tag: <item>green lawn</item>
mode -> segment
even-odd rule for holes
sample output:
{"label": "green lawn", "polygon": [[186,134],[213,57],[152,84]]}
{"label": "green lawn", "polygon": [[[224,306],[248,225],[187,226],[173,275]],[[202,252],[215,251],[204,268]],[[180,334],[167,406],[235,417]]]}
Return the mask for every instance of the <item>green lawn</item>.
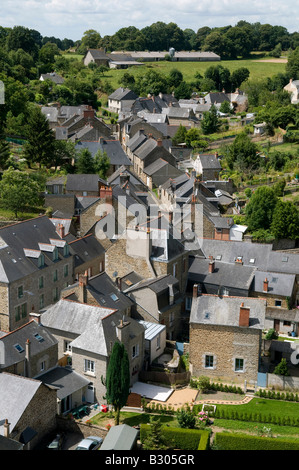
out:
{"label": "green lawn", "polygon": [[286,436],[298,439],[299,435],[299,428],[292,426],[282,426],[271,424],[265,424],[253,422],[248,422],[231,420],[221,419],[214,419],[213,426],[221,428],[224,430],[243,432],[257,434],[258,430],[262,429],[264,426],[271,429],[272,434],[278,437],[286,437]]}
{"label": "green lawn", "polygon": [[298,403],[292,402],[288,402],[279,400],[275,400],[256,398],[254,398],[247,404],[235,406],[233,405],[217,405],[217,410],[221,410],[223,408],[229,409],[240,412],[253,413],[260,413],[263,415],[269,415],[269,414],[282,417],[290,417],[299,418],[299,407]]}

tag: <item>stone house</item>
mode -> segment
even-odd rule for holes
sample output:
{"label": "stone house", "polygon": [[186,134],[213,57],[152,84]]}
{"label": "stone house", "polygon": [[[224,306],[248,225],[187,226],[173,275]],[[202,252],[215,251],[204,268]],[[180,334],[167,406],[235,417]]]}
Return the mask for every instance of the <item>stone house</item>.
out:
{"label": "stone house", "polygon": [[88,66],[90,63],[94,63],[99,66],[103,65],[104,66],[108,66],[109,62],[109,57],[108,57],[103,49],[89,49],[86,53],[83,59],[84,66]]}
{"label": "stone house", "polygon": [[123,236],[113,243],[111,247],[107,250],[105,257],[106,271],[112,278],[122,277],[133,271],[145,278],[151,278],[163,275],[170,274],[178,279],[181,291],[185,292],[188,272],[188,254],[180,240],[175,237],[171,231],[167,227],[160,229],[156,227],[162,222],[162,216],[152,219],[147,223],[136,228],[128,228]]}
{"label": "stone house", "polygon": [[130,110],[131,107],[134,102],[138,97],[133,91],[127,88],[120,87],[111,94],[108,97],[108,109],[113,112],[118,113],[122,111]]}
{"label": "stone house", "polygon": [[192,375],[197,376],[204,375],[215,381],[221,380],[227,383],[242,384],[257,381],[261,349],[261,345],[266,309],[266,301],[261,299],[207,295],[199,295],[195,284],[190,319],[190,342],[189,347],[190,369]]}
{"label": "stone house", "polygon": [[29,316],[32,311],[36,312],[58,300],[62,289],[73,282],[73,257],[70,253],[68,243],[60,237],[53,224],[45,215],[11,225],[0,229],[1,254],[0,261],[1,265],[0,288],[0,329],[6,331],[12,331],[28,322]]}
{"label": "stone house", "polygon": [[194,163],[194,168],[198,174],[196,175],[201,175],[201,180],[204,181],[212,180],[213,181],[219,179],[219,175],[222,168],[218,156],[218,154],[214,155],[206,155],[202,154],[198,155]]}
{"label": "stone house", "polygon": [[57,402],[57,390],[37,380],[5,372],[0,373],[0,413],[2,418],[0,424],[0,435],[7,437],[24,444],[23,449],[29,450],[34,448],[48,433],[55,430],[56,426]]}
{"label": "stone house", "polygon": [[[49,308],[42,316],[42,322],[59,341],[59,357],[68,356],[71,362],[72,369],[89,381],[88,389],[85,397],[86,401],[93,403],[97,401],[105,404],[105,388],[101,377],[105,378],[109,359],[114,343],[118,341],[123,343],[128,353],[130,367],[131,385],[138,379],[138,372],[142,370],[144,358],[144,327],[135,320],[113,309],[74,302],[63,298],[55,305]],[[70,408],[75,404],[69,404]]]}
{"label": "stone house", "polygon": [[36,319],[30,320],[27,324],[9,333],[1,332],[0,341],[1,356],[2,360],[0,366],[1,372],[7,372],[31,378],[36,376],[42,372],[57,366],[58,356],[58,350],[57,341],[40,323],[40,315],[31,316]]}
{"label": "stone house", "polygon": [[134,318],[148,322],[158,323],[166,326],[166,338],[172,340],[177,339],[182,329],[181,318],[183,300],[183,296],[180,290],[179,281],[173,276],[168,274],[149,279],[142,280],[124,291],[134,302],[135,306],[132,314]]}

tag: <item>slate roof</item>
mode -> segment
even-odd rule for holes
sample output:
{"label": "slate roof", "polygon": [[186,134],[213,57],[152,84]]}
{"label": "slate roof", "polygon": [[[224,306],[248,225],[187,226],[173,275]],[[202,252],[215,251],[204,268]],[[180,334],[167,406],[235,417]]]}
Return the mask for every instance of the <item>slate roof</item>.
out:
{"label": "slate roof", "polygon": [[271,295],[277,295],[285,297],[287,296],[291,297],[293,293],[294,287],[296,280],[296,275],[281,273],[277,273],[262,271],[256,271],[255,274],[252,289],[254,292],[263,293],[263,287],[264,281],[267,277],[268,283],[268,293]]}
{"label": "slate roof", "polygon": [[99,182],[103,182],[97,174],[67,174],[66,188],[65,186],[66,191],[90,191],[94,192],[99,190]]}
{"label": "slate roof", "polygon": [[[45,261],[44,265],[45,267],[53,264],[52,253],[45,251],[45,247],[53,245],[50,239],[62,241],[53,224],[47,216],[43,216],[17,223],[0,229],[0,281],[6,283],[12,282],[18,279],[28,276],[38,270],[38,252],[43,253]],[[58,248],[60,260],[62,255]],[[35,252],[36,256],[29,256]]]}
{"label": "slate roof", "polygon": [[51,73],[41,74],[41,78],[44,80],[50,80],[56,84],[62,84],[64,83],[64,79],[63,77],[59,75],[54,72]]}
{"label": "slate roof", "polygon": [[247,297],[229,297],[209,295],[202,295],[193,299],[190,316],[190,324],[204,324],[224,326],[239,327],[239,316],[241,303],[243,302],[245,307],[250,307],[250,314],[249,329],[264,329],[264,324],[266,309],[266,300]]}
{"label": "slate roof", "polygon": [[104,248],[94,235],[90,234],[83,237],[70,242],[69,244],[69,248],[74,257],[74,266],[75,268],[83,264],[96,258],[105,252]]}
{"label": "slate roof", "polygon": [[[6,368],[24,360],[25,358],[26,344],[27,338],[30,342],[30,354],[32,358],[36,355],[40,354],[44,351],[46,355],[46,350],[59,342],[42,326],[33,320],[21,327],[9,333],[5,334],[0,338],[0,342],[4,348],[4,358],[5,362],[1,365]],[[22,351],[20,352],[16,349],[15,345],[21,345]]]}
{"label": "slate roof", "polygon": [[196,282],[224,287],[245,290],[249,291],[254,279],[256,268],[247,266],[225,263],[219,261],[215,261],[215,268],[213,273],[209,273],[209,259],[204,259],[195,257],[191,262],[188,273],[188,279],[195,283]]}
{"label": "slate roof", "polygon": [[0,414],[1,418],[0,423],[0,434],[4,436],[4,420],[7,419],[10,424],[10,431],[12,432],[36,393],[42,384],[41,381],[27,378],[13,374],[2,372],[0,375]]}
{"label": "slate roof", "polygon": [[123,316],[123,314],[112,309],[99,307],[63,299],[50,308],[46,310],[42,317],[43,324],[49,328],[59,331],[71,333],[77,337],[71,343],[72,347],[107,357],[110,350],[110,343],[116,342],[116,327],[122,319],[130,322],[131,335],[136,335],[144,332],[136,320]]}
{"label": "slate roof", "polygon": [[[113,281],[105,272],[103,272],[88,279],[87,289],[89,293],[101,307],[108,309],[118,310],[122,311],[133,305],[133,302],[117,288],[116,284]],[[76,283],[72,285],[65,288],[62,293],[62,296],[72,300],[77,300],[77,295],[74,293],[79,284]]]}
{"label": "slate roof", "polygon": [[109,431],[105,438],[103,443],[100,450],[131,450],[137,441],[138,433],[137,429],[134,428],[125,424],[113,426]]}
{"label": "slate roof", "polygon": [[109,98],[107,99],[119,101],[126,100],[134,100],[138,98],[138,94],[137,96],[133,91],[128,88],[126,88],[120,87],[107,97]]}
{"label": "slate roof", "polygon": [[57,388],[57,398],[61,400],[74,393],[77,392],[90,383],[89,379],[79,374],[70,368],[58,366],[44,373],[37,376],[36,378],[46,385]]}
{"label": "slate roof", "polygon": [[222,167],[221,166],[219,159],[218,159],[213,155],[207,155],[201,154],[196,157],[200,160],[202,168],[205,169],[217,169],[221,170]]}
{"label": "slate roof", "polygon": [[293,274],[299,274],[299,254],[276,251],[273,250],[271,244],[264,244],[241,241],[227,241],[207,239],[202,239],[202,250],[206,257],[210,256],[210,255],[214,257],[221,256],[221,261],[229,263],[234,263],[237,256],[242,258],[243,265],[248,266],[255,266],[258,270],[262,271],[277,272]]}
{"label": "slate roof", "polygon": [[108,140],[102,139],[99,141],[92,141],[78,142],[74,148],[79,151],[86,148],[90,151],[93,157],[99,151],[106,152],[109,158],[111,165],[123,165],[128,166],[133,165],[129,159],[123,149],[119,141],[117,140]]}

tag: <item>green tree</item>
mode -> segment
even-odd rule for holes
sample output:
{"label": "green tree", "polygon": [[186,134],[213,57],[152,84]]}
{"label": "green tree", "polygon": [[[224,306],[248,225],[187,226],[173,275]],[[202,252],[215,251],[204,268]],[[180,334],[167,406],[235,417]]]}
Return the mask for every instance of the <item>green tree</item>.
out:
{"label": "green tree", "polygon": [[144,440],[143,445],[143,449],[146,450],[164,450],[169,449],[169,446],[167,446],[165,440],[163,436],[162,427],[160,420],[153,416],[151,416],[150,419],[150,430],[147,434]]}
{"label": "green tree", "polygon": [[182,409],[182,410],[177,411],[177,414],[176,414],[179,425],[182,428],[194,429],[196,424],[196,418],[194,414],[191,411],[187,411]]}
{"label": "green tree", "polygon": [[7,162],[10,156],[10,148],[8,143],[6,140],[3,127],[0,122],[0,165],[1,169],[5,169],[7,164]]}
{"label": "green tree", "polygon": [[223,101],[220,106],[219,111],[222,113],[228,114],[232,113],[232,111],[230,103],[227,101]]}
{"label": "green tree", "polygon": [[24,156],[29,166],[37,163],[39,166],[51,164],[54,150],[55,137],[53,131],[50,129],[48,121],[45,115],[41,111],[39,107],[35,106],[31,108],[26,129],[26,139],[27,141],[24,147]]}
{"label": "green tree", "polygon": [[274,209],[271,227],[271,230],[276,239],[281,239],[285,238],[295,240],[299,239],[299,211],[297,207],[292,202],[288,201],[283,201],[279,200],[276,205],[275,209]]}
{"label": "green tree", "polygon": [[99,150],[95,155],[94,158],[94,164],[95,172],[99,174],[100,178],[105,179],[106,179],[108,171],[110,167],[110,160],[107,154],[107,152],[103,152]]}
{"label": "green tree", "polygon": [[226,160],[230,169],[238,168],[237,169],[244,172],[249,172],[255,169],[259,168],[261,159],[259,156],[257,147],[250,139],[244,131],[237,136],[232,144],[228,146],[228,150]]}
{"label": "green tree", "polygon": [[54,145],[53,157],[51,163],[55,170],[59,167],[62,169],[67,168],[73,163],[71,162],[75,160],[76,155],[75,146],[73,142],[69,141],[59,140],[55,140]]}
{"label": "green tree", "polygon": [[60,52],[57,45],[53,43],[45,43],[47,44],[43,45],[39,51],[39,60],[44,64],[51,65],[54,63],[56,54],[58,56]]}
{"label": "green tree", "polygon": [[89,49],[96,49],[99,47],[99,43],[101,39],[101,37],[100,33],[93,29],[88,29],[90,30],[85,31],[81,40],[81,43],[79,47],[78,52],[84,54]]}
{"label": "green tree", "polygon": [[289,376],[290,375],[288,366],[285,358],[282,358],[280,363],[276,366],[274,370],[274,374],[279,375],[285,376]]}
{"label": "green tree", "polygon": [[11,167],[3,172],[2,180],[0,182],[0,190],[1,202],[4,207],[14,212],[16,218],[18,217],[18,213],[23,211],[28,207],[36,206],[39,202],[39,198],[41,187],[37,179],[32,177],[27,173],[16,170]]}
{"label": "green tree", "polygon": [[180,143],[185,143],[187,131],[186,127],[185,127],[181,124],[180,123],[179,127],[174,135],[172,139],[172,142],[174,146],[178,145]]}
{"label": "green tree", "polygon": [[106,379],[106,391],[107,389],[106,398],[108,403],[113,405],[115,412],[115,424],[118,426],[120,417],[120,411],[122,407],[126,405],[130,390],[130,376],[129,361],[127,351],[122,343],[116,342],[113,346],[107,370]]}
{"label": "green tree", "polygon": [[221,122],[218,116],[217,108],[213,105],[212,105],[210,109],[210,111],[204,113],[203,118],[201,122],[201,128],[204,135],[215,133],[218,131],[221,125]]}
{"label": "green tree", "polygon": [[255,231],[260,229],[269,230],[271,226],[273,217],[274,210],[276,206],[278,199],[274,191],[271,187],[265,186],[261,186],[255,190],[246,206],[245,210],[246,214],[246,223],[248,226],[249,231]]}
{"label": "green tree", "polygon": [[286,65],[286,72],[289,78],[290,78],[294,80],[298,80],[299,78],[299,45],[295,50],[290,53],[288,57],[288,61]]}
{"label": "green tree", "polygon": [[96,172],[94,162],[94,160],[91,153],[88,149],[83,149],[81,150],[80,150],[76,164],[76,173],[81,174],[93,174]]}

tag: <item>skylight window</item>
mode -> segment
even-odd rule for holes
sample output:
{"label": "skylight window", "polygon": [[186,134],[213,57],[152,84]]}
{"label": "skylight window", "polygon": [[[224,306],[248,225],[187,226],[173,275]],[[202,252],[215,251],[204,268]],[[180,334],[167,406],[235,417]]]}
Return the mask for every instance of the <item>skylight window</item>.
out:
{"label": "skylight window", "polygon": [[40,335],[37,333],[33,336],[40,342],[44,341],[44,338]]}
{"label": "skylight window", "polygon": [[256,263],[255,262],[255,258],[251,258],[249,262],[252,264]]}
{"label": "skylight window", "polygon": [[19,353],[22,353],[24,350],[21,345],[17,344],[14,345],[14,346]]}
{"label": "skylight window", "polygon": [[222,259],[222,255],[217,255],[215,259],[219,261]]}
{"label": "skylight window", "polygon": [[282,262],[288,262],[288,258],[289,257],[286,256],[282,257]]}
{"label": "skylight window", "polygon": [[118,301],[119,299],[116,294],[112,293],[113,294],[110,294],[111,299],[114,301]]}

